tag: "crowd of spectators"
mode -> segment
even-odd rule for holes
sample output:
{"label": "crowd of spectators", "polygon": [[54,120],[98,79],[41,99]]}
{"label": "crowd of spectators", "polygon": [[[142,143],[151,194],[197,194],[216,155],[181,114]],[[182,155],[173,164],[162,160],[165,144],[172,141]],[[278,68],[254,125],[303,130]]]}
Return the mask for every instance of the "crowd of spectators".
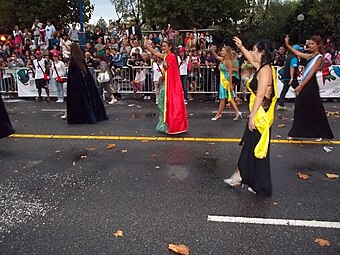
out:
{"label": "crowd of spectators", "polygon": [[[33,67],[33,61],[36,57],[36,51],[40,51],[46,60],[50,60],[58,53],[59,59],[67,65],[70,56],[69,47],[72,43],[79,40],[82,35],[84,39],[84,54],[87,65],[99,70],[101,61],[105,61],[112,70],[121,68],[126,66],[133,70],[134,67],[145,66],[152,67],[153,57],[146,49],[145,45],[151,45],[157,51],[161,51],[161,41],[166,40],[171,41],[178,51],[186,52],[179,60],[187,59],[188,79],[188,83],[194,91],[198,85],[194,83],[201,77],[200,68],[204,66],[212,69],[217,64],[215,58],[211,55],[210,48],[214,43],[212,35],[209,31],[199,31],[195,28],[187,32],[183,32],[178,30],[174,30],[170,24],[164,29],[159,32],[153,32],[143,33],[140,28],[133,21],[129,26],[125,24],[116,25],[112,25],[109,30],[104,31],[100,28],[87,25],[84,32],[80,32],[76,23],[73,23],[69,29],[63,29],[57,30],[50,20],[47,20],[45,25],[37,17],[30,28],[21,28],[14,26],[13,34],[7,36],[5,39],[0,41],[0,67]],[[326,52],[326,56],[332,64],[340,64],[340,52],[334,46],[329,37],[325,43]],[[235,74],[236,80],[241,80],[243,59],[241,55],[235,52],[234,57]],[[273,65],[283,66],[286,58],[286,51],[283,46],[278,48]],[[212,73],[207,73],[205,78],[209,79]],[[130,77],[131,82],[135,77]]]}

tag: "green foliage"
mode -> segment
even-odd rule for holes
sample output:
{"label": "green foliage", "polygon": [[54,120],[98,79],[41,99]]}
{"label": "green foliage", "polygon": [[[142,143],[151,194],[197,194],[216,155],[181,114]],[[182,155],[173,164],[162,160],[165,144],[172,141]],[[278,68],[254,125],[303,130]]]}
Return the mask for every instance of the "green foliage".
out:
{"label": "green foliage", "polygon": [[163,1],[151,0],[142,1],[141,9],[144,22],[152,27],[158,26],[164,29],[169,23],[176,29],[186,29],[194,27],[199,28],[206,28],[214,24],[224,28],[233,27],[236,21],[243,19],[245,14],[246,1],[242,0],[237,1],[231,0],[220,1],[210,0],[201,1],[193,0],[165,0]]}
{"label": "green foliage", "polygon": [[[64,27],[72,22],[79,22],[79,0],[46,0],[42,1],[30,0],[0,0],[0,12],[2,15],[0,23],[0,31],[4,33],[11,33],[15,24],[17,24],[21,29],[25,27],[31,28],[33,22],[35,17],[39,17],[42,22],[46,23],[46,19],[50,19],[54,25],[58,28]],[[90,0],[83,0],[83,8],[84,22],[88,22],[94,9],[94,6],[90,4]]]}
{"label": "green foliage", "polygon": [[141,6],[143,1],[141,0],[110,0],[111,4],[115,7],[115,9],[118,19],[118,23],[125,22],[125,23],[131,21],[129,20],[133,20],[137,22],[135,23],[140,26],[141,16],[140,8]]}

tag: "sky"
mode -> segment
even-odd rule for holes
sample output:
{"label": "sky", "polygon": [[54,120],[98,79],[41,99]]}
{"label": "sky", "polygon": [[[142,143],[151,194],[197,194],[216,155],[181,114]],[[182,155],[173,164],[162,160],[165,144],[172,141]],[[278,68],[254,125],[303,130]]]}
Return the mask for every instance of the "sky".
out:
{"label": "sky", "polygon": [[94,11],[90,21],[91,24],[96,24],[98,20],[102,17],[106,22],[108,24],[109,19],[116,19],[116,14],[113,6],[109,0],[91,0],[91,4],[95,5],[94,6]]}

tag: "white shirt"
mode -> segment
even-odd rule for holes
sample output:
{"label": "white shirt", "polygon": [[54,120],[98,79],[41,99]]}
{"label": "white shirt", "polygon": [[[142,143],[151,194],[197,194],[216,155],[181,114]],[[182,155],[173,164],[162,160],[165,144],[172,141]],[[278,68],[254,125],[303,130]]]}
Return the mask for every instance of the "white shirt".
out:
{"label": "white shirt", "polygon": [[72,42],[73,41],[80,39],[78,37],[79,30],[75,29],[70,29],[69,31],[69,35]]}
{"label": "white shirt", "polygon": [[72,42],[69,40],[64,41],[63,39],[59,40],[61,41],[61,44],[62,54],[64,58],[70,58],[70,52],[69,52],[67,47],[66,46],[66,45],[71,46]]}
{"label": "white shirt", "polygon": [[181,60],[181,57],[180,56],[176,57],[178,58],[178,63],[179,67],[180,75],[187,75],[188,73],[188,68],[189,56],[186,57],[186,59]]}
{"label": "white shirt", "polygon": [[162,64],[163,63],[157,64],[157,62],[153,62],[152,67],[153,76],[153,80],[154,82],[158,82],[160,77],[162,76],[162,70],[161,72]]}
{"label": "white shirt", "polygon": [[[38,61],[36,58],[33,62],[33,64],[35,72],[35,77],[33,78],[38,79],[43,79],[44,77],[44,73],[42,72],[46,72],[46,68],[45,63],[46,61],[43,57],[39,62],[39,63],[38,65]],[[40,69],[42,68],[43,70]],[[40,67],[39,65],[40,64]]]}
{"label": "white shirt", "polygon": [[61,61],[57,62],[59,63],[54,62],[54,64],[53,62],[51,66],[52,74],[52,78],[57,78],[58,74],[60,76],[64,76],[66,71],[65,64]]}
{"label": "white shirt", "polygon": [[34,36],[39,36],[40,32],[40,30],[42,27],[42,23],[38,23],[37,26],[34,22],[31,29],[33,32]]}
{"label": "white shirt", "polygon": [[55,27],[51,24],[52,25],[47,25],[45,28],[46,34],[46,38],[48,39],[52,39],[52,36],[55,31],[56,31]]}
{"label": "white shirt", "polygon": [[140,49],[139,50],[139,54],[141,54],[143,52],[141,47],[138,46],[138,47],[133,47],[130,52],[130,55],[131,57],[134,52],[135,54],[136,48]]}

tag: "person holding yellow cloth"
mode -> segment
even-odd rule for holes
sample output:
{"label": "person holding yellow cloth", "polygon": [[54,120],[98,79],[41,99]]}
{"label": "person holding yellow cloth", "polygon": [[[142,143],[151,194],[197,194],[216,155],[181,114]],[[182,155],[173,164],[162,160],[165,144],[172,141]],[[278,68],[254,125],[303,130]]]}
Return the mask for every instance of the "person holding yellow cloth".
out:
{"label": "person holding yellow cloth", "polygon": [[247,83],[247,87],[251,93],[249,104],[250,113],[248,117],[248,122],[242,139],[240,145],[244,145],[243,146],[238,162],[238,167],[235,173],[229,178],[223,181],[231,186],[237,186],[243,184],[248,185],[248,190],[253,193],[266,196],[271,196],[272,190],[270,167],[270,141],[271,127],[273,123],[275,106],[277,99],[276,72],[271,65],[275,51],[270,42],[265,40],[262,40],[256,43],[251,54],[243,45],[242,42],[238,37],[234,37],[234,42],[244,55],[257,70],[252,80]]}
{"label": "person holding yellow cloth", "polygon": [[211,120],[215,121],[222,117],[222,112],[225,107],[226,103],[226,98],[234,110],[236,115],[233,120],[237,120],[242,117],[241,113],[238,109],[237,105],[233,99],[235,97],[232,86],[232,82],[233,62],[231,48],[227,46],[223,47],[220,52],[220,57],[215,51],[217,46],[211,46],[211,52],[214,57],[221,62],[219,66],[220,74],[219,98],[220,101],[218,110],[215,116]]}

